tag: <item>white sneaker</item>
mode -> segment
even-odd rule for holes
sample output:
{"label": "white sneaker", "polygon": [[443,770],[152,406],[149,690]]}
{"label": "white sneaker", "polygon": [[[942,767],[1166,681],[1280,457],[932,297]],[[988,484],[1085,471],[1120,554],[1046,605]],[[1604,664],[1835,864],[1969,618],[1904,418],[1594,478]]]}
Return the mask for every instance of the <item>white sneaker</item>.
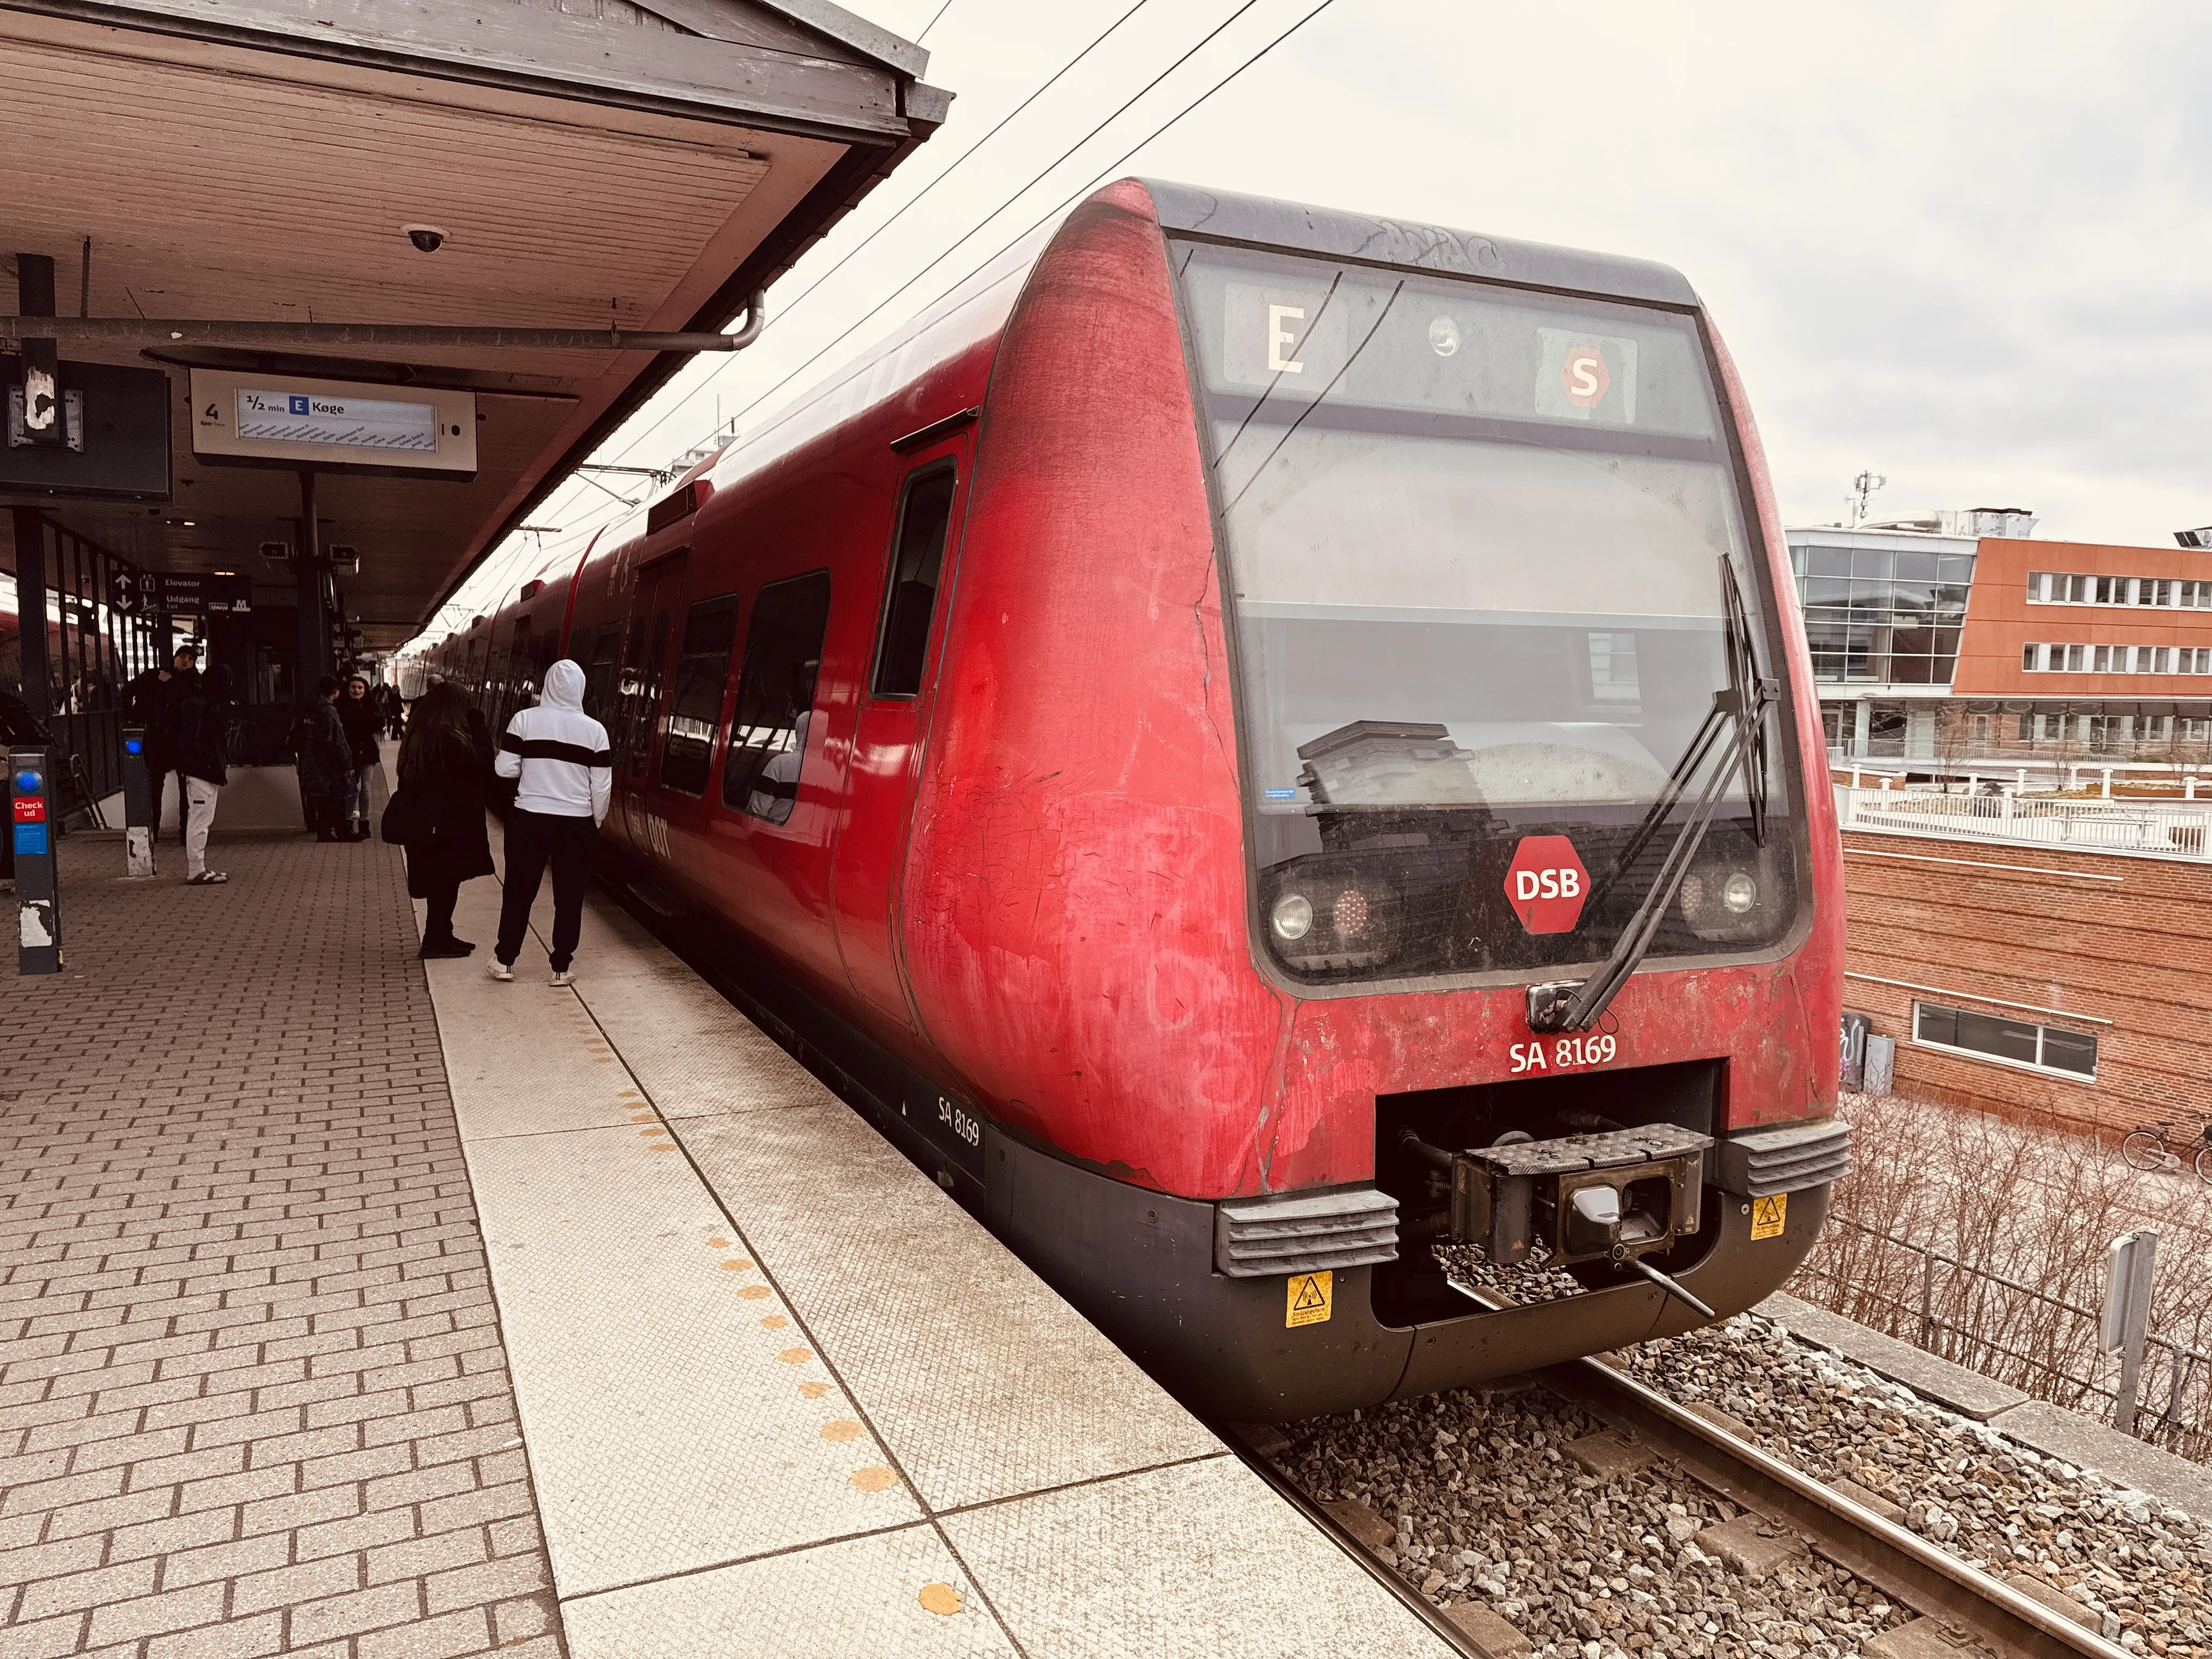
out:
{"label": "white sneaker", "polygon": [[490,976],[495,980],[504,982],[512,981],[514,975],[510,966],[494,958],[488,965]]}
{"label": "white sneaker", "polygon": [[572,986],[574,982],[574,974],[568,970],[562,970],[552,973],[550,984],[556,988],[563,988]]}

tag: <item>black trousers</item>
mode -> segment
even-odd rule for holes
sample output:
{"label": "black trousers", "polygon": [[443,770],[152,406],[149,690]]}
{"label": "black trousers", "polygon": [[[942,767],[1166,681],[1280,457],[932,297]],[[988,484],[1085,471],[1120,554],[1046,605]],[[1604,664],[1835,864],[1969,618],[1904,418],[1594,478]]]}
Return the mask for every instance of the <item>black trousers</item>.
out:
{"label": "black trousers", "polygon": [[459,884],[456,882],[431,883],[426,898],[426,916],[422,944],[426,947],[445,944],[453,939],[453,919],[456,907]]}
{"label": "black trousers", "polygon": [[596,825],[592,817],[542,814],[515,808],[507,816],[505,832],[506,879],[495,953],[501,963],[512,966],[519,956],[528,928],[529,916],[547,866],[550,865],[556,916],[549,959],[555,973],[568,969],[580,937],[582,905],[588,885]]}

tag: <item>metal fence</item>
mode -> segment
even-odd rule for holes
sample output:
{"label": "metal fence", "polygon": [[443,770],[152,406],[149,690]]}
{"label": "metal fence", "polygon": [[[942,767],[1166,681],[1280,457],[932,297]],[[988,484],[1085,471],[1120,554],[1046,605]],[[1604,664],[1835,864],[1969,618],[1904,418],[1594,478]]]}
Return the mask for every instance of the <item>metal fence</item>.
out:
{"label": "metal fence", "polygon": [[1843,828],[2027,846],[2054,846],[2075,850],[2200,860],[2212,858],[2212,798],[2203,803],[2092,799],[2086,799],[1838,786]]}
{"label": "metal fence", "polygon": [[[85,793],[93,803],[121,789],[121,734],[126,686],[136,675],[167,660],[171,641],[155,617],[118,607],[117,599],[143,572],[103,547],[50,520],[41,520],[47,586],[44,603],[48,647],[47,706],[57,752],[73,758],[72,793]],[[32,607],[18,594],[19,613]],[[71,802],[76,811],[89,803]]]}
{"label": "metal fence", "polygon": [[[1856,1322],[2064,1408],[2109,1417],[2118,1396],[2119,1359],[2100,1352],[2100,1312],[1856,1220],[1832,1215],[1822,1240],[1790,1287],[1796,1292]],[[2212,1355],[2153,1333],[2147,1337],[2134,1435],[2198,1462],[2212,1461]]]}

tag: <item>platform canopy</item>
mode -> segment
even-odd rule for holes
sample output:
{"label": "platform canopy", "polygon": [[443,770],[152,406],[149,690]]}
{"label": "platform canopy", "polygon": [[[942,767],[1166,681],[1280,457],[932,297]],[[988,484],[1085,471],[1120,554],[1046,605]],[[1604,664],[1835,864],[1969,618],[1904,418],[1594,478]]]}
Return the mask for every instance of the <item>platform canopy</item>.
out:
{"label": "platform canopy", "polygon": [[[0,256],[51,259],[61,362],[161,368],[170,378],[170,500],[96,501],[4,493],[0,505],[38,501],[54,521],[151,571],[250,570],[274,599],[293,579],[256,550],[269,544],[345,544],[360,556],[339,577],[345,610],[372,650],[414,635],[478,560],[688,357],[684,350],[613,348],[609,335],[716,333],[944,119],[950,96],[921,82],[927,53],[823,0],[0,0],[0,142],[10,161],[0,204]],[[298,466],[212,461],[197,451],[192,369],[243,372],[222,384],[226,398],[244,383],[389,385],[393,407],[424,407],[435,392],[473,393],[474,471],[428,477],[318,467],[314,537],[302,534]],[[521,348],[434,330],[526,330]]]}

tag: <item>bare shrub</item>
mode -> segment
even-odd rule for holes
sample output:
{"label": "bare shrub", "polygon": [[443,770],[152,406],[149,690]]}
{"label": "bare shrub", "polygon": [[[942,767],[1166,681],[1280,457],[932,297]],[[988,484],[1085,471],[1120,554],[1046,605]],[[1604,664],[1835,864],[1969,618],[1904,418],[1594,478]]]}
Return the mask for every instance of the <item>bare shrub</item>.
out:
{"label": "bare shrub", "polygon": [[2106,1417],[2118,1385],[2118,1359],[2097,1352],[2106,1250],[2116,1237],[2147,1226],[2161,1235],[2150,1334],[2185,1352],[2179,1359],[2154,1340],[2146,1357],[2136,1431],[2201,1461],[2212,1461],[2212,1364],[2186,1358],[2212,1340],[2212,1279],[2200,1271],[2208,1237],[2206,1192],[2192,1177],[2139,1173],[2089,1140],[1923,1103],[1845,1094],[1841,1110],[1853,1127],[1854,1173],[1836,1188],[1830,1224],[1790,1288],[1808,1299],[2066,1408]]}

